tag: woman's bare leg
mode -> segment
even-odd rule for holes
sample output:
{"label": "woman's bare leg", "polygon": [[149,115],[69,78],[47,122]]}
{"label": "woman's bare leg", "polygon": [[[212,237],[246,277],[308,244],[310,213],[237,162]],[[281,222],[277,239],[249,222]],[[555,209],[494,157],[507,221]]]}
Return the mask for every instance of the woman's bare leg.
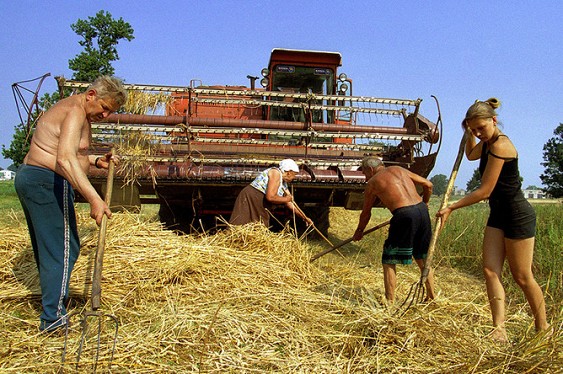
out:
{"label": "woman's bare leg", "polygon": [[483,264],[487,293],[491,310],[493,322],[495,329],[491,335],[493,339],[504,342],[508,340],[504,325],[505,319],[505,292],[502,283],[502,270],[505,257],[504,234],[502,230],[486,227],[483,244]]}
{"label": "woman's bare leg", "polygon": [[523,291],[526,298],[531,308],[532,313],[535,319],[535,326],[537,331],[547,330],[549,326],[546,317],[546,309],[545,302],[542,291],[540,287],[534,278],[532,271],[532,263],[535,238],[530,238],[526,239],[505,239],[506,253],[506,257],[508,261],[512,275],[515,281]]}

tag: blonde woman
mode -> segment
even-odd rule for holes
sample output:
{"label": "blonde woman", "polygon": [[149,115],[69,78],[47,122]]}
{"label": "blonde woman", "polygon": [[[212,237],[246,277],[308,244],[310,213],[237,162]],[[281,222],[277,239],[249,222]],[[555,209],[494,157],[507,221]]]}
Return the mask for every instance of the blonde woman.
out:
{"label": "blonde woman", "polygon": [[532,271],[532,262],[535,238],[536,216],[532,207],[523,195],[518,167],[518,154],[516,148],[507,136],[501,132],[498,126],[496,109],[501,105],[497,98],[491,98],[485,101],[478,101],[469,107],[462,125],[468,136],[465,151],[468,160],[480,160],[479,170],[481,175],[481,184],[477,189],[460,200],[439,211],[437,215],[445,223],[452,211],[489,199],[490,213],[485,230],[483,245],[483,263],[486,286],[494,327],[491,338],[505,343],[508,339],[504,324],[505,320],[505,293],[501,280],[503,264],[507,259],[514,280],[523,291],[533,313],[536,331],[546,330],[549,326],[546,319],[545,303],[541,288],[535,280]]}

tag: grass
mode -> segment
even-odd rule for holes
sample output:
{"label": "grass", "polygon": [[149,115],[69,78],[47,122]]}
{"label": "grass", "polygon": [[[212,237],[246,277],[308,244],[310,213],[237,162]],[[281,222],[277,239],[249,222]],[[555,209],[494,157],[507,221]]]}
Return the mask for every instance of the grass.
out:
{"label": "grass", "polygon": [[7,181],[0,181],[0,212],[2,212],[0,218],[0,222],[7,223],[5,220],[7,219],[5,212],[9,211],[12,209],[21,209],[21,207],[16,193],[14,187],[14,180],[9,180]]}
{"label": "grass", "polygon": [[[440,236],[436,253],[436,260],[438,264],[447,265],[480,277],[482,273],[482,245],[484,229],[489,211],[488,204],[480,203],[458,210],[452,214]],[[561,259],[563,236],[563,226],[558,219],[563,211],[561,203],[546,204],[538,203],[532,203],[537,215],[536,241],[534,250],[533,271],[536,279],[546,294],[547,301],[558,302],[563,299],[563,286],[562,282],[563,264]],[[524,295],[512,279],[506,262],[503,277],[507,294],[519,302],[524,301]]]}

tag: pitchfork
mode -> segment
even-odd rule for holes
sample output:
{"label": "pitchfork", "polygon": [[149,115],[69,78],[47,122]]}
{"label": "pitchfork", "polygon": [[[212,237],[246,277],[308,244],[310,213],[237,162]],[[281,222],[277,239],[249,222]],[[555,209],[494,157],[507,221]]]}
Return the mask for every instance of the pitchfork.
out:
{"label": "pitchfork", "polygon": [[[333,243],[318,229],[312,221],[310,222],[312,223],[307,223],[308,228],[309,226],[313,228],[321,238],[325,240],[329,245],[333,246]],[[298,211],[303,217],[307,217],[303,210],[298,206],[293,197],[293,195],[291,195],[292,197],[292,201],[291,201],[296,211]],[[284,193],[288,193],[289,195],[289,191],[285,188],[284,189]]]}
{"label": "pitchfork", "polygon": [[[104,313],[100,311],[101,297],[101,277],[107,225],[107,216],[104,214],[101,222],[98,239],[98,243],[94,265],[92,279],[91,304],[91,310],[80,313],[73,313],[69,316],[69,320],[74,315],[80,314],[80,325],[82,329],[79,345],[76,354],[76,369],[78,369],[81,357],[86,350],[91,351],[93,356],[92,367],[92,373],[96,372],[99,361],[102,357],[110,369],[114,353],[117,339],[118,327],[118,320],[116,316]],[[106,188],[105,201],[108,206],[110,206],[113,187],[113,180],[115,168],[114,160],[110,159]],[[64,365],[67,350],[68,336],[68,331],[69,327],[67,323],[67,328],[65,332],[65,343],[62,356],[62,361]],[[108,343],[106,354],[101,355],[101,346],[102,336],[107,337]],[[91,337],[95,342],[95,346],[89,346],[87,337]],[[115,154],[112,148],[112,156]]]}
{"label": "pitchfork", "polygon": [[[349,243],[353,240],[353,237],[350,238],[345,240],[336,245],[334,245],[330,248],[316,254],[311,257],[310,262],[312,262],[325,255]],[[381,228],[390,224],[390,220],[388,220],[373,227],[363,232],[363,235],[366,235]]]}
{"label": "pitchfork", "polygon": [[[420,280],[412,285],[411,286],[406,299],[400,306],[395,313],[401,310],[406,304],[406,307],[401,315],[405,314],[413,304],[421,303],[424,299],[426,294],[425,289],[425,284],[428,278],[433,259],[435,249],[438,237],[442,227],[442,218],[437,216],[434,229],[427,255],[421,275]],[[467,138],[467,133],[465,133],[460,143],[458,153],[455,161],[452,170],[439,210],[443,209],[447,206],[449,197],[454,186],[454,182],[458,172],[464,152],[465,145]]]}

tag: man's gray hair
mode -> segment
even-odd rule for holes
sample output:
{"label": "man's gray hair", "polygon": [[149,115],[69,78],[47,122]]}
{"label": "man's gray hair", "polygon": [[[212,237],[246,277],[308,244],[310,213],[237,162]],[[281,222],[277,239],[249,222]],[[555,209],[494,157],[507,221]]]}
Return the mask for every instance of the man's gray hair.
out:
{"label": "man's gray hair", "polygon": [[114,100],[116,104],[120,107],[126,102],[127,98],[127,92],[124,88],[121,80],[117,78],[109,76],[99,76],[86,90],[95,90],[98,97],[103,99],[106,98],[110,98]]}
{"label": "man's gray hair", "polygon": [[371,156],[367,157],[365,157],[362,161],[361,165],[362,169],[370,167],[375,168],[379,167],[379,166],[383,165],[383,164],[382,160],[377,157]]}

